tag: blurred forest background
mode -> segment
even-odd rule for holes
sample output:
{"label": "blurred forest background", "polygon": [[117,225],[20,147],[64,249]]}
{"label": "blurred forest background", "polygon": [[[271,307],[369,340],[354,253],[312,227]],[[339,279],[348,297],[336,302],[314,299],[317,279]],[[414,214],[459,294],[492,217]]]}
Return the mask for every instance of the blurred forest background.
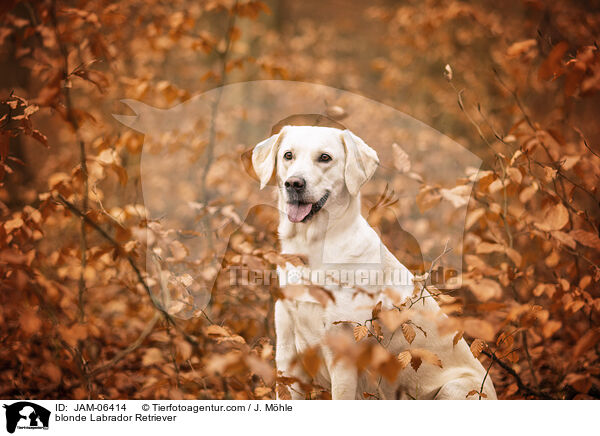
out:
{"label": "blurred forest background", "polygon": [[[275,212],[260,209],[246,221],[235,212],[237,199],[221,196],[209,184],[247,184],[229,175],[230,166],[240,166],[240,154],[254,145],[251,141],[218,149],[227,129],[214,123],[197,127],[207,140],[189,141],[204,171],[198,175],[199,197],[192,200],[190,212],[205,230],[198,233],[167,226],[146,214],[140,179],[140,162],[145,136],[118,123],[111,114],[134,115],[119,99],[130,98],[164,110],[221,85],[253,80],[278,79],[323,84],[380,101],[419,120],[460,143],[484,161],[482,172],[469,176],[476,184],[472,197],[463,199],[467,176],[454,187],[436,185],[415,161],[409,170],[402,149],[409,152],[414,143],[384,144],[398,173],[409,173],[419,192],[414,200],[423,214],[449,202],[458,208],[467,202],[461,291],[440,296],[440,302],[491,376],[501,399],[600,399],[600,194],[597,188],[600,181],[600,1],[369,1],[214,0],[34,1],[4,0],[0,6],[0,396],[5,398],[76,399],[158,398],[171,399],[266,399],[286,396],[288,380],[276,377],[274,362],[273,301],[282,295],[275,286],[231,285],[227,276],[220,278],[209,246],[202,254],[189,249],[192,239],[209,236],[216,245],[232,234],[223,263],[224,271],[240,265],[257,270],[270,269],[285,260],[277,253]],[[164,302],[164,292],[184,298],[191,281],[185,274],[153,274],[146,268],[148,251],[182,270],[197,269],[201,281],[215,283],[208,308],[182,317]],[[376,325],[366,323],[355,344],[358,366],[391,379],[400,371],[418,371],[420,361],[407,363],[377,350]],[[363,197],[370,221],[390,239],[385,222],[400,212],[400,204],[369,192]],[[359,109],[325,101],[321,112],[349,124]],[[311,352],[298,363],[315,372],[319,357]],[[329,393],[314,385],[310,398],[328,398]],[[415,332],[402,325],[407,342]],[[172,193],[185,196],[186,185]]]}

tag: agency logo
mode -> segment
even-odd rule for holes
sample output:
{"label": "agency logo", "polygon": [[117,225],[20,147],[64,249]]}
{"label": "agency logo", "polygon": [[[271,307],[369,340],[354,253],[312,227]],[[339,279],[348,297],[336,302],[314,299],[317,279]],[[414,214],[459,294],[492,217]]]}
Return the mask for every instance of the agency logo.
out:
{"label": "agency logo", "polygon": [[45,408],[34,403],[26,401],[21,401],[8,405],[4,405],[6,416],[6,428],[9,433],[14,433],[16,429],[42,429],[47,430],[49,425],[50,416],[51,412]]}

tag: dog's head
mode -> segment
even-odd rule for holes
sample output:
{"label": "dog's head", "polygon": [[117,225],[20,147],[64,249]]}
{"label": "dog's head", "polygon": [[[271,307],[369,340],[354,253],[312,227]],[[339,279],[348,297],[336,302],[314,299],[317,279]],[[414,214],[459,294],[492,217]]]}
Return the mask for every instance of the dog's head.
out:
{"label": "dog's head", "polygon": [[360,138],[348,130],[329,127],[303,126],[292,126],[288,125],[255,147],[252,154],[252,164],[261,184],[261,189],[275,176],[280,194],[280,201],[284,201],[288,220],[294,223],[306,223],[322,210],[327,210],[335,215],[335,210],[343,210],[352,197],[358,196],[360,187],[371,178],[379,163],[377,153]]}

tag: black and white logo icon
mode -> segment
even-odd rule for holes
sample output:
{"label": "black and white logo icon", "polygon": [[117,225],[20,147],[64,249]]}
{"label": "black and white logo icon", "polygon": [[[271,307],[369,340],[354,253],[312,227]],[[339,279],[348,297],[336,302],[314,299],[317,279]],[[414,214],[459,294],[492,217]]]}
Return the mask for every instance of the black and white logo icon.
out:
{"label": "black and white logo icon", "polygon": [[26,401],[21,401],[8,405],[4,405],[6,416],[6,430],[10,433],[14,433],[16,429],[48,429],[51,412],[45,408],[34,403]]}

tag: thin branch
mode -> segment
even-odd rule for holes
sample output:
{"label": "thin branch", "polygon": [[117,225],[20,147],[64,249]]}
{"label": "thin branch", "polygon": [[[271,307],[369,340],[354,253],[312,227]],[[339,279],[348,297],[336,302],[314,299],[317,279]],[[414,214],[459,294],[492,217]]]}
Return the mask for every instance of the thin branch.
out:
{"label": "thin branch", "polygon": [[184,337],[189,343],[197,347],[199,345],[197,340],[184,331],[178,326],[173,318],[160,304],[153,295],[140,270],[131,256],[124,253],[119,243],[106,233],[99,225],[82,213],[79,209],[60,194],[58,194],[57,197],[59,201],[63,204],[71,211],[81,218],[88,225],[96,231],[118,251],[127,261],[136,274],[139,283],[141,284],[153,305],[165,318],[167,322],[175,327]]}
{"label": "thin branch", "polygon": [[539,388],[539,382],[535,371],[533,365],[531,356],[529,350],[527,336],[527,331],[522,329],[521,334],[523,346],[528,363],[533,380],[535,385]]}
{"label": "thin branch", "polygon": [[599,158],[600,158],[600,155],[591,148],[582,132],[579,128],[573,126],[573,129],[578,133],[584,144],[587,149],[594,155]]}
{"label": "thin branch", "polygon": [[[66,117],[74,132],[79,145],[80,163],[83,178],[82,211],[84,215],[88,212],[89,193],[89,185],[85,144],[81,136],[79,129],[79,123],[74,113],[72,100],[69,86],[65,82],[62,87],[65,103]],[[84,306],[84,300],[86,288],[85,279],[85,270],[87,266],[87,245],[85,223],[81,218],[80,226],[81,269],[78,286],[79,290],[78,301],[80,316],[80,322],[84,320],[85,315]],[[54,30],[58,46],[61,54],[63,66],[63,81],[69,80],[68,55],[69,56],[67,48],[62,40],[58,26],[57,13],[57,1],[53,0],[50,10],[50,17]]]}
{"label": "thin branch", "polygon": [[90,372],[90,375],[93,376],[110,368],[114,366],[129,354],[136,350],[152,332],[156,324],[160,318],[160,314],[157,312],[155,312],[154,316],[146,326],[137,339],[130,345],[126,348],[122,350],[118,353],[109,361],[103,365],[96,368]]}
{"label": "thin branch", "polygon": [[232,37],[236,19],[236,12],[238,1],[236,1],[231,11],[225,37],[226,45],[224,50],[220,53],[221,65],[221,72],[217,89],[217,94],[215,100],[212,105],[211,112],[211,120],[209,134],[209,140],[206,149],[207,155],[201,178],[202,194],[202,202],[208,205],[208,192],[206,184],[208,173],[214,159],[214,150],[216,138],[216,120],[224,86],[226,81],[227,67],[227,61],[232,45]]}
{"label": "thin branch", "polygon": [[514,378],[519,388],[520,389],[527,394],[543,399],[555,399],[555,398],[541,391],[532,388],[524,384],[518,373],[509,365],[504,362],[497,357],[495,353],[484,350],[483,349],[482,353],[492,359],[503,369]]}

